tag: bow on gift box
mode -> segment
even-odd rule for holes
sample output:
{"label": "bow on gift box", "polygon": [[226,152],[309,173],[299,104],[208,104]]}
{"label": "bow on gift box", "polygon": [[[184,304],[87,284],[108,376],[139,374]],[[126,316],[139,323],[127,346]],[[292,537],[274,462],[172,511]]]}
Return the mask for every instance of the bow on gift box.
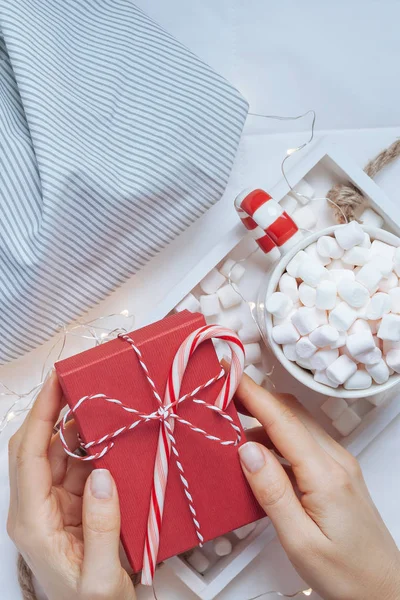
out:
{"label": "bow on gift box", "polygon": [[[91,395],[82,397],[75,406],[67,411],[62,420],[60,430],[61,441],[67,454],[82,461],[89,461],[102,458],[114,445],[113,439],[126,432],[134,430],[140,424],[153,421],[159,421],[160,425],[145,543],[141,583],[145,585],[152,585],[158,553],[170,457],[173,452],[200,546],[204,540],[193,500],[180,458],[174,434],[174,429],[176,421],[211,440],[226,446],[237,446],[241,439],[241,430],[225,411],[229,405],[240,381],[244,366],[244,347],[239,338],[231,330],[213,325],[200,328],[188,336],[176,353],[168,377],[164,398],[160,396],[146,366],[141,352],[129,335],[123,334],[118,337],[130,344],[136,354],[158,405],[158,409],[149,414],[143,414],[117,400],[102,394]],[[84,456],[78,456],[69,449],[64,436],[65,426],[70,415],[76,413],[84,403],[96,399],[117,405],[125,411],[134,414],[136,418],[131,424],[122,427],[96,440],[80,444],[85,451],[101,444],[106,444],[99,452]],[[195,397],[201,391],[224,376],[224,370],[191,392],[181,397],[179,395],[186,368],[192,355],[201,343],[212,338],[217,338],[226,342],[231,350],[231,364],[223,386],[214,404],[209,404]],[[201,429],[179,416],[177,411],[180,404],[190,399],[195,403],[215,412],[228,422],[236,434],[234,440],[224,440]]]}

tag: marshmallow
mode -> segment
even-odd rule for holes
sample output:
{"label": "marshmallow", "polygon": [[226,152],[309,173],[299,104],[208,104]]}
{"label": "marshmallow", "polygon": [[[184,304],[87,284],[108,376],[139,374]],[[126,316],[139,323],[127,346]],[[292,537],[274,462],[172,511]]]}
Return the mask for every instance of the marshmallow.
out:
{"label": "marshmallow", "polygon": [[208,316],[216,315],[219,311],[220,307],[219,300],[217,294],[212,294],[208,295],[204,295],[200,296],[200,305],[202,314],[207,317]]}
{"label": "marshmallow", "polygon": [[305,179],[302,179],[293,187],[291,193],[300,203],[304,205],[308,203],[315,195],[315,191]]}
{"label": "marshmallow", "polygon": [[361,226],[355,221],[351,221],[351,222],[345,225],[338,227],[335,231],[335,236],[338,243],[344,250],[349,250],[355,246],[361,243],[364,239],[364,232]]}
{"label": "marshmallow", "polygon": [[[351,408],[362,420],[372,409],[370,402],[365,398],[360,398],[358,399],[352,399],[353,401]],[[371,380],[371,386],[372,384],[372,378]],[[370,377],[368,374],[366,376]]]}
{"label": "marshmallow", "polygon": [[216,292],[222,285],[226,280],[224,276],[218,271],[214,267],[206,276],[200,283],[200,287],[204,293],[208,294],[212,294]]}
{"label": "marshmallow", "polygon": [[350,281],[345,278],[338,283],[337,289],[339,296],[349,305],[354,308],[360,308],[366,305],[370,297],[367,289],[362,285],[354,281]]}
{"label": "marshmallow", "polygon": [[375,261],[371,261],[362,267],[356,276],[356,281],[366,287],[370,293],[377,287],[378,287],[383,277],[382,273]]}
{"label": "marshmallow", "polygon": [[298,209],[293,213],[291,217],[296,224],[299,229],[310,230],[315,226],[317,222],[317,218],[316,211],[307,206],[302,206],[304,207]]}
{"label": "marshmallow", "polygon": [[251,532],[255,529],[256,525],[254,522],[247,525],[245,525],[237,529],[232,532],[239,540],[242,540],[249,536]]}
{"label": "marshmallow", "polygon": [[332,388],[337,388],[339,384],[336,384],[329,379],[326,374],[326,371],[316,371],[314,374],[314,380],[318,383],[328,386]]}
{"label": "marshmallow", "polygon": [[381,228],[384,223],[384,219],[371,208],[366,208],[359,217],[359,221],[364,225],[368,227]]}
{"label": "marshmallow", "polygon": [[203,574],[210,566],[210,562],[206,556],[198,549],[196,547],[189,556],[186,557],[186,562],[195,569],[198,573]]}
{"label": "marshmallow", "polygon": [[213,547],[214,551],[217,556],[221,557],[229,555],[232,551],[232,544],[230,540],[226,537],[220,537],[216,539],[215,539],[213,543]]}
{"label": "marshmallow", "polygon": [[366,308],[365,313],[366,319],[375,321],[382,318],[384,314],[390,311],[391,304],[390,295],[380,292],[375,294],[370,300]]}
{"label": "marshmallow", "polygon": [[383,317],[378,330],[378,337],[381,339],[396,342],[400,342],[400,315],[394,314],[385,314]]}
{"label": "marshmallow", "polygon": [[310,359],[311,368],[316,371],[325,371],[334,361],[338,359],[339,355],[339,349],[321,349],[316,352]]}
{"label": "marshmallow", "polygon": [[349,264],[355,266],[361,266],[365,265],[368,261],[370,256],[370,250],[359,246],[356,246],[351,249],[345,252],[342,258],[342,260],[345,264]]}
{"label": "marshmallow", "polygon": [[354,268],[350,265],[345,263],[340,259],[333,259],[327,268],[330,270],[344,270],[352,272]]}
{"label": "marshmallow", "polygon": [[303,251],[299,251],[291,260],[287,265],[286,269],[289,274],[290,275],[295,278],[299,277],[298,276],[298,270],[301,263],[306,259],[308,259],[308,255]]}
{"label": "marshmallow", "polygon": [[328,257],[332,259],[339,259],[344,255],[344,251],[339,245],[337,241],[334,237],[328,236],[321,236],[317,242],[317,250],[320,256]]}
{"label": "marshmallow", "polygon": [[341,414],[348,406],[346,402],[343,398],[335,398],[331,397],[326,400],[321,406],[321,410],[332,420],[337,419]]}
{"label": "marshmallow", "polygon": [[391,245],[385,243],[379,240],[374,240],[371,245],[370,251],[370,255],[371,259],[376,257],[380,260],[390,261],[392,263],[394,260],[395,251],[395,247]]}
{"label": "marshmallow", "polygon": [[317,244],[316,242],[311,244],[305,248],[305,252],[312,258],[323,265],[324,266],[330,264],[331,260],[329,257],[321,256],[318,251]]}
{"label": "marshmallow", "polygon": [[[256,241],[252,236],[252,232],[249,232],[241,241],[235,248],[235,253],[239,256],[244,259],[255,253],[259,248],[259,246]],[[269,254],[273,256],[277,254],[271,250]],[[280,254],[277,248],[278,259]]]}
{"label": "marshmallow", "polygon": [[334,348],[333,344],[335,344],[339,339],[339,332],[335,328],[330,325],[322,325],[310,333],[309,339],[312,344],[319,348],[323,348],[327,346]]}
{"label": "marshmallow", "polygon": [[185,310],[189,310],[191,312],[198,312],[200,309],[200,304],[196,297],[192,294],[190,293],[177,304],[174,310],[176,312],[180,312]]}
{"label": "marshmallow", "polygon": [[378,290],[378,291],[382,292],[387,293],[392,289],[397,288],[399,284],[399,280],[396,274],[392,272],[388,277],[387,279],[383,279],[380,284]]}
{"label": "marshmallow", "polygon": [[348,331],[349,336],[350,335],[362,332],[371,332],[371,329],[367,321],[363,319],[359,318],[353,324]]}
{"label": "marshmallow", "polygon": [[346,345],[352,357],[358,358],[358,355],[371,351],[376,349],[375,342],[372,334],[370,330],[369,331],[359,332],[348,336],[346,341]]}
{"label": "marshmallow", "polygon": [[299,298],[303,305],[307,307],[311,307],[315,306],[316,300],[316,289],[310,286],[303,282],[299,287]]}
{"label": "marshmallow", "polygon": [[329,310],[334,308],[336,303],[337,289],[336,282],[325,280],[319,283],[316,289],[316,308],[324,310]]}
{"label": "marshmallow", "polygon": [[383,352],[385,355],[389,353],[391,350],[400,349],[400,342],[396,342],[385,340],[383,340]]}
{"label": "marshmallow", "polygon": [[[242,319],[237,315],[235,314],[223,313],[218,323],[223,326],[236,332],[240,331],[242,327]],[[241,339],[243,343],[247,343],[247,340]],[[251,341],[258,341],[259,337],[257,340],[248,340]]]}
{"label": "marshmallow", "polygon": [[390,290],[389,289],[389,294],[391,305],[391,312],[394,313],[400,313],[400,287],[397,287]]}
{"label": "marshmallow", "polygon": [[373,265],[380,270],[382,277],[388,278],[393,269],[394,265],[393,260],[391,260],[387,257],[381,257],[378,255],[374,255],[376,256],[370,257],[369,264]]}
{"label": "marshmallow", "polygon": [[220,269],[220,273],[227,279],[230,278],[231,282],[235,283],[239,283],[245,272],[245,267],[241,264],[236,262],[232,259],[227,259],[224,263]]}
{"label": "marshmallow", "polygon": [[259,369],[252,364],[250,364],[244,369],[244,373],[250,377],[257,385],[262,385],[263,382],[265,378],[265,374]]}
{"label": "marshmallow", "polygon": [[279,291],[288,296],[293,302],[297,302],[299,299],[299,292],[297,283],[296,279],[287,273],[284,273],[281,277],[279,281]]}
{"label": "marshmallow", "polygon": [[[359,360],[351,355],[347,347],[347,345],[343,345],[345,346],[339,348],[339,354],[341,355],[345,355],[349,358],[356,363],[359,363]],[[346,342],[347,340],[347,335],[346,337]]]}
{"label": "marshmallow", "polygon": [[338,332],[338,337],[337,341],[331,344],[330,345],[331,348],[339,348],[339,349],[345,346],[346,342],[347,336],[345,332]]}
{"label": "marshmallow", "polygon": [[352,376],[356,372],[357,368],[356,363],[352,360],[345,354],[343,354],[336,359],[326,370],[327,377],[334,383],[338,385],[342,384]]}
{"label": "marshmallow", "polygon": [[291,323],[291,320],[292,316],[296,313],[297,309],[297,307],[296,307],[284,318],[279,318],[275,316],[273,316],[273,324],[276,325],[280,325],[289,322]]}
{"label": "marshmallow", "polygon": [[301,307],[295,313],[292,317],[292,322],[293,324],[302,336],[308,335],[310,333],[315,329],[321,325],[325,324],[326,318],[326,313],[315,308]]}
{"label": "marshmallow", "polygon": [[309,358],[317,351],[317,347],[310,341],[309,337],[306,336],[301,338],[295,345],[297,357],[302,358]]}
{"label": "marshmallow", "polygon": [[296,350],[296,343],[292,343],[294,344],[285,344],[282,346],[282,350],[286,358],[291,361],[294,362],[297,360],[298,356]]}
{"label": "marshmallow", "polygon": [[259,341],[261,336],[259,330],[257,326],[254,322],[250,322],[250,323],[246,325],[239,329],[238,333],[239,337],[244,344],[250,343],[254,343]]}
{"label": "marshmallow", "polygon": [[366,352],[358,354],[357,356],[357,360],[362,363],[366,365],[371,365],[379,363],[382,358],[382,354],[381,349],[375,346],[375,348]]}
{"label": "marshmallow", "polygon": [[329,271],[331,281],[335,282],[338,287],[342,282],[347,284],[355,282],[355,276],[353,270],[339,269],[335,269]]}
{"label": "marshmallow", "polygon": [[389,369],[385,361],[382,358],[378,363],[371,365],[366,366],[367,371],[372,377],[377,384],[382,384],[387,382],[390,376]]}
{"label": "marshmallow", "polygon": [[350,408],[346,408],[336,420],[332,424],[342,436],[346,436],[350,434],[361,422],[361,418]]}
{"label": "marshmallow", "polygon": [[400,373],[400,350],[398,349],[392,349],[387,353],[386,358],[386,362],[389,368],[391,368],[394,372],[399,373]]}
{"label": "marshmallow", "polygon": [[252,343],[250,344],[244,344],[245,356],[245,365],[247,366],[251,364],[256,364],[262,361],[261,346],[257,343]]}
{"label": "marshmallow", "polygon": [[345,302],[342,302],[332,310],[329,315],[329,324],[340,332],[347,331],[355,321],[357,317],[357,312]]}
{"label": "marshmallow", "polygon": [[312,370],[311,369],[310,359],[302,358],[298,357],[296,361],[297,365],[298,365],[303,368],[308,370]]}
{"label": "marshmallow", "polygon": [[359,246],[365,248],[370,248],[371,246],[371,240],[369,234],[366,232],[364,232],[364,238],[363,242],[360,243]]}
{"label": "marshmallow", "polygon": [[281,199],[279,203],[280,205],[289,216],[291,216],[297,208],[298,206],[297,200],[292,196],[288,195],[285,196],[285,197]]}
{"label": "marshmallow", "polygon": [[220,301],[222,305],[225,309],[241,304],[242,300],[239,294],[234,290],[232,286],[228,284],[219,289],[217,293]]}
{"label": "marshmallow", "polygon": [[324,279],[328,278],[328,272],[326,268],[322,266],[319,262],[306,255],[308,257],[300,262],[297,272],[297,277],[303,280],[303,282],[313,287],[317,287],[318,284]]}
{"label": "marshmallow", "polygon": [[270,313],[279,318],[285,318],[289,314],[293,307],[293,303],[291,299],[286,295],[280,292],[275,292],[267,299],[266,304],[266,310]]}
{"label": "marshmallow", "polygon": [[400,248],[396,248],[394,255],[394,270],[398,277],[400,277]]}

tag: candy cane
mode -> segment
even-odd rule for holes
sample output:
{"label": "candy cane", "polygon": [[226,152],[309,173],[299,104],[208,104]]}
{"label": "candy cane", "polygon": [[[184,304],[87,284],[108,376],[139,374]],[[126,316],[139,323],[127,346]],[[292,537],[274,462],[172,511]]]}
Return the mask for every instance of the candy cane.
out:
{"label": "candy cane", "polygon": [[273,261],[278,260],[281,254],[285,254],[289,250],[302,238],[302,234],[300,233],[296,224],[280,205],[266,192],[260,189],[246,190],[237,196],[235,200],[235,207],[243,224],[251,233],[250,233],[264,253]]}
{"label": "candy cane", "polygon": [[[161,422],[155,465],[143,561],[143,566],[141,582],[145,585],[151,585],[154,576],[159,545],[170,457],[173,452],[190,510],[192,519],[200,545],[203,541],[200,525],[188,484],[176,445],[176,441],[174,437],[174,418],[167,415],[165,419]],[[186,368],[191,357],[199,345],[206,340],[218,338],[226,342],[230,348],[232,360],[229,373],[215,403],[215,409],[225,410],[230,403],[242,376],[244,367],[244,347],[239,338],[231,330],[218,326],[212,325],[201,328],[190,335],[180,347],[175,357],[169,374],[163,404],[165,408],[173,406],[172,411],[176,413],[176,403],[179,399],[179,395]]]}

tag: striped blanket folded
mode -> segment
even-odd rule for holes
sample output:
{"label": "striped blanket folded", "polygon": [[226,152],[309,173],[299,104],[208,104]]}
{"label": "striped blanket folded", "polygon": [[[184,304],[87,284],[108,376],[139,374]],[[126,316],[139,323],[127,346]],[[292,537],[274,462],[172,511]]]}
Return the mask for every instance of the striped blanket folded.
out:
{"label": "striped blanket folded", "polygon": [[121,284],[220,198],[227,182],[247,112],[247,104],[240,93],[128,0],[0,0],[0,363],[14,359],[48,339],[65,323],[69,322]]}

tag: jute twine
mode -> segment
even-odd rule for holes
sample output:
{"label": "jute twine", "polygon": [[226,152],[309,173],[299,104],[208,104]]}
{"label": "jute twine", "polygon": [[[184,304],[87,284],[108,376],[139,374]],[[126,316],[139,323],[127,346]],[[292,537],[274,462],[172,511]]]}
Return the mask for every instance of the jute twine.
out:
{"label": "jute twine", "polygon": [[[332,204],[336,220],[340,223],[346,222],[344,216],[350,221],[356,219],[356,216],[366,203],[366,198],[359,189],[350,182],[344,184],[337,184],[328,192],[327,197],[339,207],[337,208]],[[369,161],[363,171],[371,178],[374,178],[385,166],[392,162],[400,156],[400,140],[397,140],[390,146],[379,153],[376,157]]]}
{"label": "jute twine", "polygon": [[[344,222],[344,214],[349,221],[354,220],[357,212],[361,209],[366,202],[366,199],[360,190],[349,181],[345,184],[337,184],[328,192],[327,197],[335,203],[340,208],[334,209],[336,218],[339,223]],[[374,158],[368,162],[364,170],[369,177],[374,178],[382,169],[400,156],[400,140],[396,140],[392,145],[383,150]],[[18,556],[18,578],[24,600],[37,600],[33,583],[33,576],[31,571],[21,555]],[[139,577],[136,575],[131,578],[134,584],[139,583]]]}

